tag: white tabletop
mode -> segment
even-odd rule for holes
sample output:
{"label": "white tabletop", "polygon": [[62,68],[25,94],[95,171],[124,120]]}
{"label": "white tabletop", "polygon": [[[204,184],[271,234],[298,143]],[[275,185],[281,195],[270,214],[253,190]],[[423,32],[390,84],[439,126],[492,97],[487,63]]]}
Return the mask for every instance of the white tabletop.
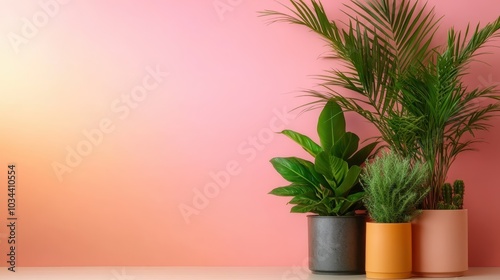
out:
{"label": "white tabletop", "polygon": [[[33,279],[40,280],[44,279],[51,280],[120,280],[151,280],[155,279],[182,280],[292,280],[325,280],[330,279],[349,280],[366,279],[364,275],[333,276],[331,275],[313,275],[306,268],[298,267],[71,267],[31,268],[20,267],[16,268],[16,272],[10,272],[4,266],[0,270],[0,279],[5,280],[9,279],[22,280]],[[450,279],[456,280],[460,279],[475,280],[500,280],[500,267],[494,268],[471,268],[465,277],[459,278],[439,278],[443,280]]]}

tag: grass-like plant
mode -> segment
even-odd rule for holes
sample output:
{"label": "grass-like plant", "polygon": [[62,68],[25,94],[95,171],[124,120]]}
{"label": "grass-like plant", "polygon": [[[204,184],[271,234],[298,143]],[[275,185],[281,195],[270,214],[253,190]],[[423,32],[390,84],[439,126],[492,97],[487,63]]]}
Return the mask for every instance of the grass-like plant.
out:
{"label": "grass-like plant", "polygon": [[[342,12],[349,18],[345,24],[336,22],[329,17],[320,1],[290,0],[289,12],[265,11],[261,14],[271,18],[271,22],[285,22],[304,26],[318,34],[327,42],[331,51],[327,58],[335,58],[345,68],[334,68],[320,75],[322,90],[307,90],[308,94],[320,98],[318,102],[325,99],[334,99],[344,110],[356,112],[374,125],[380,132],[382,139],[398,154],[412,157],[414,161],[425,161],[430,169],[429,183],[431,190],[421,206],[425,209],[436,209],[440,198],[441,188],[445,181],[450,167],[459,154],[473,148],[472,144],[478,141],[473,133],[490,128],[489,120],[500,113],[500,98],[495,84],[477,88],[463,83],[462,78],[466,75],[469,64],[482,54],[481,49],[494,38],[499,36],[500,18],[482,26],[467,27],[464,33],[451,28],[446,42],[435,47],[434,35],[438,28],[439,19],[434,15],[434,9],[419,1],[399,0],[351,0]],[[338,92],[339,88],[347,89],[350,93]]]}
{"label": "grass-like plant", "polygon": [[361,176],[365,192],[364,202],[370,216],[375,222],[382,223],[403,223],[411,221],[418,213],[417,206],[424,199],[430,189],[424,186],[429,174],[427,166],[419,162],[413,162],[411,158],[407,157],[403,157],[390,150],[382,152],[373,162],[366,164],[364,172]]}

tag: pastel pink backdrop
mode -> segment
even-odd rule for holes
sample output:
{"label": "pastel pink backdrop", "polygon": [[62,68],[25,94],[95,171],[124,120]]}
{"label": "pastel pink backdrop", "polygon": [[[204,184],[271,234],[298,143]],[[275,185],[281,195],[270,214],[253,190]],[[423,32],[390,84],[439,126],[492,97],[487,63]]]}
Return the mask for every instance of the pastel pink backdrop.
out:
{"label": "pastel pink backdrop", "polygon": [[[290,214],[286,199],[266,195],[270,189],[285,183],[272,169],[269,159],[275,156],[306,155],[284,137],[271,133],[286,128],[313,134],[318,110],[299,115],[283,113],[309,100],[295,97],[300,89],[314,87],[315,81],[310,75],[319,74],[331,64],[319,58],[326,50],[322,41],[301,27],[284,24],[266,25],[256,11],[282,8],[276,1],[159,1],[53,1],[2,1],[0,5],[0,32],[5,35],[0,42],[0,131],[0,161],[6,173],[7,164],[15,163],[18,169],[17,252],[19,266],[64,266],[117,265],[156,266],[170,265],[219,266],[273,266],[304,265],[307,255],[306,215]],[[498,221],[500,189],[498,185],[500,119],[491,132],[481,134],[488,142],[478,146],[480,152],[464,154],[453,167],[449,179],[463,178],[467,186],[466,206],[470,215],[470,266],[500,266],[500,225]],[[430,0],[438,15],[445,15],[439,37],[444,40],[446,28],[453,25],[463,29],[467,22],[490,22],[500,14],[500,5],[494,0],[464,1]],[[486,59],[490,65],[473,65],[468,81],[471,85],[500,82],[500,51],[492,48]],[[43,21],[22,40],[12,44],[13,33],[21,36],[25,25],[44,10],[40,3],[52,3],[52,15]],[[359,117],[348,115],[349,128],[366,138],[375,134],[374,130]],[[160,72],[155,86],[133,102],[125,103],[139,88],[154,69]],[[6,221],[6,188],[0,194],[0,220]],[[5,259],[7,235],[3,226],[0,242],[0,250]],[[333,14],[341,5],[340,1],[326,4]],[[85,154],[79,158],[70,152],[79,148]],[[92,144],[86,134],[94,135]]]}

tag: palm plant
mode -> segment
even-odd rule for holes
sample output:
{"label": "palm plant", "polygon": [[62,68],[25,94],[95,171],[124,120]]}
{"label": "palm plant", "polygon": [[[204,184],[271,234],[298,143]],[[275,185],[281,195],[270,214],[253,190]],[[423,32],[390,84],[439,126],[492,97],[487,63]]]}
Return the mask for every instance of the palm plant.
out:
{"label": "palm plant", "polygon": [[[334,99],[345,111],[354,111],[369,121],[380,131],[382,139],[398,154],[411,157],[416,161],[426,161],[430,170],[429,184],[431,189],[422,206],[426,209],[436,209],[441,187],[445,181],[449,168],[459,154],[470,149],[477,140],[464,137],[489,128],[488,120],[500,111],[500,100],[497,89],[494,85],[484,88],[469,88],[461,80],[467,73],[467,66],[479,55],[478,51],[491,39],[499,35],[500,17],[483,27],[467,28],[465,32],[458,32],[450,28],[447,43],[443,46],[433,47],[434,37],[440,19],[435,16],[434,9],[418,1],[400,0],[351,0],[343,12],[348,16],[348,21],[344,26],[330,19],[320,1],[311,0],[311,6],[302,0],[290,0],[289,14],[276,11],[263,11],[262,15],[271,17],[271,22],[286,22],[305,26],[320,35],[329,44],[331,52],[327,57],[339,60],[346,70],[332,69],[320,76],[321,90],[307,90],[308,94],[321,99],[307,104],[311,106],[325,99]],[[348,95],[337,92],[338,87],[350,90]]]}

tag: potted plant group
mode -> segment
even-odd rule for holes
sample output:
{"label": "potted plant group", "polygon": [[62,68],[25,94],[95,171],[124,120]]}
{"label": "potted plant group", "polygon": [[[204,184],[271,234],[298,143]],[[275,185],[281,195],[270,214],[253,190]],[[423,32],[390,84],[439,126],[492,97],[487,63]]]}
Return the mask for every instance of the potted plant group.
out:
{"label": "potted plant group", "polygon": [[365,194],[364,202],[372,221],[367,223],[366,234],[366,272],[367,278],[389,279],[394,278],[409,278],[412,274],[412,227],[411,222],[418,213],[417,206],[425,197],[430,189],[424,187],[429,172],[426,165],[419,162],[414,162],[408,157],[404,158],[392,151],[387,151],[370,163],[366,164],[362,177]]}
{"label": "potted plant group", "polygon": [[[462,152],[470,150],[477,140],[473,133],[490,128],[489,120],[500,112],[500,98],[498,89],[494,84],[475,87],[462,82],[472,61],[477,61],[483,47],[500,33],[500,17],[483,26],[469,27],[463,32],[450,28],[445,43],[439,44],[434,36],[439,26],[439,17],[435,16],[434,9],[417,0],[351,0],[342,11],[347,18],[346,24],[340,24],[330,18],[320,1],[290,0],[289,13],[264,10],[263,15],[271,17],[273,21],[281,21],[304,26],[317,33],[327,42],[332,53],[327,56],[341,62],[340,67],[329,70],[320,76],[322,89],[306,91],[317,98],[319,103],[323,99],[333,99],[346,111],[356,112],[375,126],[380,133],[380,137],[397,154],[427,163],[430,174],[427,183],[430,187],[430,191],[420,206],[423,214],[414,222],[415,252],[415,274],[423,276],[459,276],[465,273],[467,263],[453,268],[442,262],[434,262],[432,267],[422,266],[433,252],[434,240],[430,239],[439,235],[452,236],[456,227],[450,226],[446,233],[435,234],[436,224],[444,225],[451,220],[461,220],[453,215],[467,218],[467,210],[440,210],[438,206],[443,199],[442,187],[446,182],[451,165]],[[456,257],[457,251],[444,250],[440,258],[444,260]],[[461,235],[461,244],[467,244],[466,224]],[[426,222],[426,218],[431,215],[440,217],[434,223]],[[467,250],[462,250],[460,259],[467,260]],[[450,242],[442,248],[454,247]],[[450,237],[442,242],[452,241]]]}
{"label": "potted plant group", "polygon": [[361,171],[361,166],[376,147],[377,142],[370,143],[358,149],[359,137],[351,132],[346,132],[346,122],[340,106],[331,100],[324,107],[319,117],[317,129],[320,145],[305,135],[289,130],[285,130],[281,132],[298,144],[312,156],[313,161],[295,157],[277,157],[270,160],[275,169],[290,185],[273,189],[270,194],[281,196],[291,196],[289,203],[293,205],[290,212],[299,213],[315,213],[308,216],[309,250],[309,267],[312,272],[317,273],[355,274],[364,273],[365,247],[365,215],[357,215],[356,211],[363,208],[362,200],[364,195],[359,179]]}

